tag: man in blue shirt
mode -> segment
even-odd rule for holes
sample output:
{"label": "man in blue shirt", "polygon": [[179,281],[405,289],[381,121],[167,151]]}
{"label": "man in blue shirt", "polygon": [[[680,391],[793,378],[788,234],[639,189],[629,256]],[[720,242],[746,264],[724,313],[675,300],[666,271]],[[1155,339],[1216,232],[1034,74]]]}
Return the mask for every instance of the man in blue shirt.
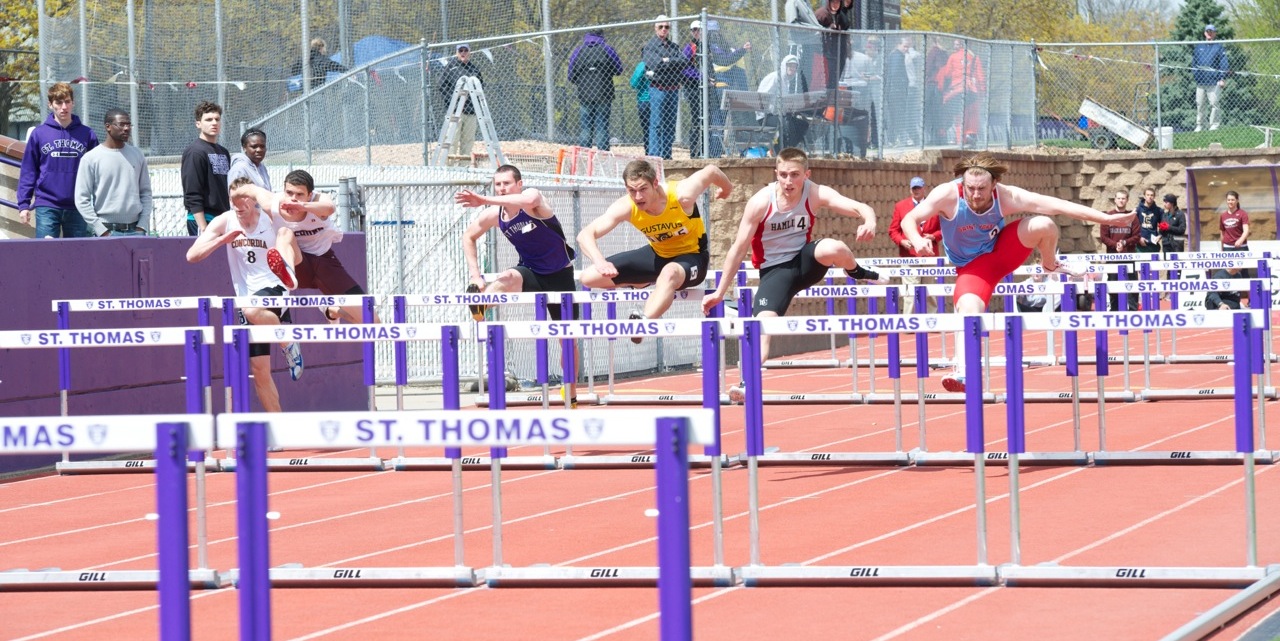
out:
{"label": "man in blue shirt", "polygon": [[1221,124],[1219,104],[1221,90],[1225,85],[1225,81],[1228,71],[1228,60],[1224,45],[1216,41],[1216,27],[1212,24],[1206,24],[1204,32],[1204,41],[1196,44],[1193,48],[1192,73],[1196,86],[1196,121],[1195,132],[1203,131],[1204,102],[1207,96],[1210,105],[1209,126],[1210,131],[1217,130]]}

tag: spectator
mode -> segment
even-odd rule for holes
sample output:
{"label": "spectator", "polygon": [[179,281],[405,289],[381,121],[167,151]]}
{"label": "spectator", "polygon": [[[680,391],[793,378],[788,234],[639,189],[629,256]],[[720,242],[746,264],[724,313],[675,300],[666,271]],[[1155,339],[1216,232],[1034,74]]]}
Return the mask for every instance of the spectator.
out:
{"label": "spectator", "polygon": [[1179,209],[1177,196],[1173,194],[1166,194],[1163,198],[1164,208],[1159,225],[1161,244],[1162,249],[1166,252],[1182,252],[1185,248],[1185,237],[1187,229],[1186,215],[1184,210]]}
{"label": "spectator", "polygon": [[[708,45],[712,52],[714,65],[713,69],[714,75],[718,82],[717,87],[740,91],[744,91],[749,89],[746,66],[747,56],[751,49],[751,44],[748,40],[739,48],[734,48],[729,45],[717,20],[708,20],[707,29]],[[717,102],[712,106],[718,106]]]}
{"label": "spectator", "polygon": [[[777,141],[774,146],[775,154],[780,148],[791,147],[801,148],[809,126],[809,120],[798,113],[783,113],[781,122],[778,114],[757,112],[757,119],[764,126],[778,128]],[[807,79],[799,69],[799,59],[794,55],[789,55],[783,58],[784,80],[779,84],[777,71],[772,71],[763,78],[758,88],[759,93],[788,95],[805,93],[809,89]]]}
{"label": "spectator", "polygon": [[689,61],[681,53],[680,47],[669,39],[670,25],[668,16],[659,14],[654,25],[655,35],[642,46],[642,59],[646,68],[645,73],[649,80],[650,116],[647,155],[670,159],[672,143],[675,135],[680,87],[683,79],[683,72]]}
{"label": "spectator", "polygon": [[310,91],[315,91],[327,81],[327,74],[331,72],[340,74],[349,71],[347,67],[333,60],[326,55],[327,43],[321,38],[314,38],[310,44],[310,49],[305,60],[300,59],[291,66],[291,75],[301,75],[305,66],[308,70]]}
{"label": "spectator", "polygon": [[[465,76],[474,77],[483,84],[482,75],[478,67],[471,62],[469,45],[464,43],[456,46],[456,55],[446,66],[438,89],[446,101],[451,101],[458,81]],[[451,155],[471,156],[477,129],[477,122],[473,103],[469,97],[463,97],[463,106],[457,134],[457,147]]]}
{"label": "spectator", "polygon": [[610,150],[609,126],[614,92],[614,77],[622,73],[622,65],[616,50],[604,41],[603,30],[597,29],[584,34],[582,43],[571,52],[568,65],[568,80],[577,87],[580,106],[580,127],[579,146]]}
{"label": "spectator", "polygon": [[1159,236],[1159,225],[1162,220],[1163,212],[1160,206],[1155,203],[1156,190],[1149,187],[1144,190],[1144,197],[1135,210],[1136,217],[1139,222],[1140,233],[1135,250],[1146,252],[1157,253],[1161,251]]}
{"label": "spectator", "polygon": [[[1104,245],[1106,253],[1122,253],[1134,251],[1135,246],[1140,238],[1141,225],[1138,217],[1134,216],[1127,224],[1103,223],[1099,225],[1100,242]],[[1106,213],[1110,214],[1126,214],[1130,212],[1127,206],[1129,196],[1127,191],[1121,189],[1115,193],[1113,200],[1115,206]],[[1133,294],[1126,294],[1125,299],[1125,309],[1131,311],[1137,309],[1137,297]],[[1119,295],[1112,292],[1109,296],[1110,310],[1119,310]],[[1118,281],[1118,274],[1108,274],[1108,281]],[[1134,278],[1130,273],[1129,278]]]}
{"label": "spectator", "polygon": [[264,162],[267,149],[265,132],[255,127],[247,130],[241,137],[242,152],[233,153],[230,157],[230,168],[228,172],[228,183],[232,182],[239,177],[247,177],[257,186],[268,191],[272,190],[269,174]]}
{"label": "spectator", "polygon": [[1226,196],[1226,210],[1219,216],[1219,225],[1221,236],[1221,250],[1226,251],[1249,251],[1248,242],[1250,231],[1250,226],[1248,213],[1239,207],[1239,194],[1235,191],[1227,191]]}
{"label": "spectator", "polygon": [[636,104],[638,117],[642,134],[643,148],[644,152],[648,154],[649,144],[650,114],[650,101],[649,82],[644,61],[642,59],[636,66],[630,79],[630,86],[636,90]]}
{"label": "spectator", "polygon": [[[729,45],[720,30],[718,21],[708,19],[703,40],[706,53],[710,56],[709,64],[712,72],[708,87],[708,113],[710,132],[710,157],[723,156],[723,135],[725,123],[725,111],[721,109],[723,89],[730,86],[726,77],[716,69],[734,70],[734,76],[741,75],[740,81],[745,84],[745,69],[738,65],[751,50],[751,42],[745,42],[741,48],[735,48]],[[693,63],[700,72],[701,61],[696,59]]]}
{"label": "spectator", "polygon": [[152,227],[151,221],[153,208],[152,192],[146,158],[136,147],[128,144],[131,135],[132,125],[129,114],[120,109],[112,108],[106,112],[104,120],[107,137],[103,144],[89,151],[81,160],[76,179],[76,207],[93,236],[124,235],[145,236]]}
{"label": "spectator", "polygon": [[[688,62],[682,73],[685,99],[689,112],[688,139],[691,157],[707,157],[703,148],[703,131],[704,114],[702,96],[702,61],[700,55],[705,53],[705,40],[702,33],[702,26],[700,20],[695,20],[691,23],[689,40],[682,49],[682,54]],[[720,157],[722,150],[713,130],[708,129],[708,138],[712,156]],[[706,115],[709,120],[715,112],[719,112],[717,101],[711,100]],[[708,98],[714,99],[716,92],[714,88],[714,79],[708,78]]]}
{"label": "spectator", "polygon": [[1196,86],[1196,132],[1202,131],[1204,118],[1204,103],[1207,96],[1210,105],[1209,124],[1210,131],[1217,130],[1221,124],[1219,104],[1221,90],[1225,85],[1225,79],[1229,71],[1228,59],[1224,46],[1216,40],[1216,27],[1212,24],[1206,24],[1204,31],[1204,40],[1194,45],[1192,53],[1192,73]]}
{"label": "spectator", "polygon": [[[1048,303],[1048,293],[1041,291],[1031,293],[1021,293],[1016,295],[1015,300],[1016,310],[1021,313],[1032,313],[1044,311],[1045,307]],[[1046,275],[1042,273],[1033,274],[1026,280],[1022,283],[1029,284],[1045,283]],[[1052,309],[1056,312],[1060,307],[1060,303],[1056,301]]]}
{"label": "spectator", "polygon": [[32,130],[28,137],[20,170],[17,193],[17,204],[21,221],[30,225],[33,210],[35,215],[35,238],[88,237],[90,232],[76,206],[75,193],[77,171],[83,156],[99,144],[93,129],[82,124],[74,113],[74,97],[71,86],[63,81],[52,85],[47,92],[48,105],[51,112],[46,121]]}
{"label": "spectator", "polygon": [[938,145],[946,142],[946,120],[943,116],[941,83],[938,79],[938,75],[946,64],[949,55],[942,43],[941,37],[929,36],[930,45],[925,56],[925,71],[923,79],[924,97],[925,145]]}
{"label": "spectator", "polygon": [[[1209,291],[1205,297],[1205,308],[1209,310],[1238,310],[1242,308],[1240,291]],[[1216,269],[1210,277],[1214,280],[1224,280],[1242,277],[1240,268]]]}
{"label": "spectator", "polygon": [[[908,213],[918,205],[927,192],[925,180],[920,175],[910,179],[909,184],[910,195],[895,204],[889,229],[889,236],[898,247],[899,257],[916,257],[920,255],[913,247],[901,228],[903,220]],[[921,236],[933,241],[933,256],[941,255],[941,227],[939,218],[931,218],[920,225],[918,232]],[[908,286],[905,299],[905,309],[907,313],[913,313],[914,305],[914,286],[920,283],[919,277],[905,275],[901,277],[902,283]]]}
{"label": "spectator", "polygon": [[885,133],[888,144],[895,146],[913,146],[915,142],[913,131],[919,126],[919,76],[916,67],[921,54],[912,47],[912,36],[902,36],[893,50],[888,53],[885,60],[884,77],[884,109]]}
{"label": "spectator", "polygon": [[844,76],[844,67],[851,50],[848,36],[845,32],[853,28],[851,11],[847,10],[841,0],[826,0],[822,6],[815,11],[815,16],[820,25],[830,30],[822,34],[822,53],[825,63],[822,70],[824,75],[822,83],[831,95],[830,104],[834,105],[834,96],[839,80]]}
{"label": "spectator", "polygon": [[982,62],[976,54],[967,50],[964,40],[958,38],[953,41],[953,51],[943,68],[939,71],[937,79],[946,120],[944,125],[953,130],[954,142],[966,146],[976,145],[985,96],[986,84]]}
{"label": "spectator", "polygon": [[187,230],[189,235],[199,236],[214,218],[232,209],[227,178],[230,166],[230,152],[217,142],[222,118],[222,109],[218,104],[208,101],[201,101],[195,108],[196,127],[200,135],[183,152],[180,169],[184,195],[184,203],[187,213]]}
{"label": "spectator", "polygon": [[882,102],[883,90],[882,61],[880,57],[880,42],[877,36],[868,36],[861,51],[852,51],[841,84],[851,89],[855,94],[854,109],[866,114],[865,118],[846,120],[843,127],[845,137],[853,140],[855,147],[864,150],[870,147],[879,147],[877,108]]}

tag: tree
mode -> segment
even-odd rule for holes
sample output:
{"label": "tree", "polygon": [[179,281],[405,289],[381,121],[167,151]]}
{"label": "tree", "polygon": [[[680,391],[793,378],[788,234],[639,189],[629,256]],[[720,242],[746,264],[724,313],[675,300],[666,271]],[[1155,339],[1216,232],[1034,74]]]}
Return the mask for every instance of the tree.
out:
{"label": "tree", "polygon": [[[14,111],[28,108],[38,114],[42,112],[40,96],[38,55],[34,55],[38,45],[38,19],[35,2],[6,3],[6,20],[0,24],[0,49],[7,54],[0,58],[0,75],[7,79],[0,83],[0,132],[8,131]],[[50,17],[68,16],[72,6],[67,0],[50,0],[45,6]]]}

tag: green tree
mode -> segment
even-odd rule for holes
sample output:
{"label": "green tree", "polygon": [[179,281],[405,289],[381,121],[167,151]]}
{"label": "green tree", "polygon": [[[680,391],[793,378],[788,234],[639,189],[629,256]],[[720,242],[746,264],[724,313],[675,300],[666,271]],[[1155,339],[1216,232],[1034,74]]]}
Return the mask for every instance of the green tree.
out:
{"label": "green tree", "polygon": [[[4,50],[4,55],[0,55],[0,75],[8,79],[0,84],[0,132],[7,131],[15,111],[28,108],[38,114],[42,112],[39,82],[39,59],[34,53],[38,45],[38,19],[35,2],[11,2],[5,4],[6,20],[0,23],[0,50]],[[72,5],[66,0],[51,0],[45,4],[49,16],[58,17],[68,15]]]}

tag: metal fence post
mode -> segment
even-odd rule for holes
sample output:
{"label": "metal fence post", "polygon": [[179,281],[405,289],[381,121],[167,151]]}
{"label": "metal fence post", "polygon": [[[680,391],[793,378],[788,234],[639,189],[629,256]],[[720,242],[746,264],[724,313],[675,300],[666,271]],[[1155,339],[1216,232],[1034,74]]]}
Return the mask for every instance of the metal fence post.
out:
{"label": "metal fence post", "polygon": [[421,81],[422,87],[420,107],[423,115],[422,138],[422,161],[424,166],[429,165],[429,144],[430,140],[427,115],[429,106],[428,90],[428,72],[430,63],[425,39],[420,39],[419,45],[421,49]]}
{"label": "metal fence post", "polygon": [[1156,116],[1156,122],[1157,128],[1162,126],[1162,105],[1161,84],[1160,61],[1160,47],[1158,42],[1154,46],[1154,59],[1153,70],[1155,86]]}
{"label": "metal fence post", "polygon": [[[364,76],[364,120],[365,162],[366,166],[371,166],[372,127],[371,110],[371,99],[370,94],[373,78],[371,70],[366,69]],[[424,123],[427,117],[424,113]]]}

